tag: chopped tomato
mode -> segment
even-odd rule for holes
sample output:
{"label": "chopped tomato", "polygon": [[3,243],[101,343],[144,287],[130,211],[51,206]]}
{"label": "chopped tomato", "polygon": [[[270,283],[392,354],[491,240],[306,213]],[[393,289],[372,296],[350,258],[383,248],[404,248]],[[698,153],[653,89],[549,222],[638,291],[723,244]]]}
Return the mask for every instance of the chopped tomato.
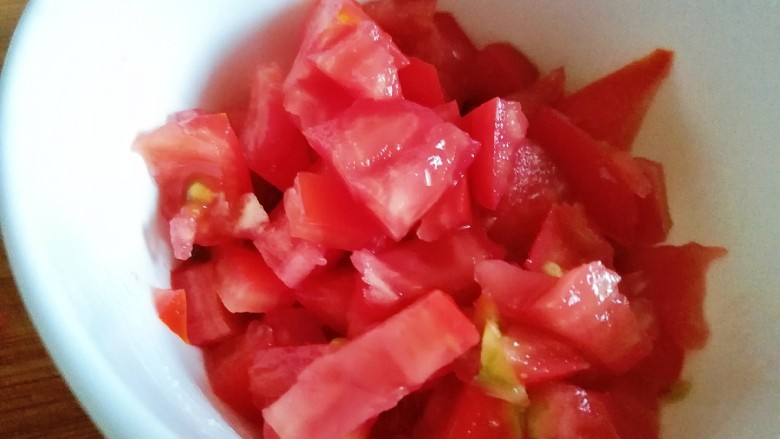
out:
{"label": "chopped tomato", "polygon": [[528,310],[528,320],[539,326],[552,331],[563,337],[585,353],[590,359],[600,363],[615,373],[625,372],[649,354],[651,348],[649,336],[643,331],[626,298],[618,289],[619,276],[599,262],[593,262],[571,270],[558,280],[555,286],[534,303]]}
{"label": "chopped tomato", "polygon": [[405,99],[412,101],[430,108],[434,108],[445,103],[445,98],[436,68],[432,65],[415,57],[410,57],[408,65],[398,71],[398,75],[403,95]]}
{"label": "chopped tomato", "polygon": [[635,162],[653,186],[651,192],[645,197],[639,200],[638,209],[639,217],[646,220],[639,222],[637,229],[637,240],[641,243],[650,244],[664,241],[667,237],[672,224],[667,198],[664,170],[662,164],[643,158],[636,158]]}
{"label": "chopped tomato", "polygon": [[198,346],[204,346],[215,343],[239,332],[241,328],[242,319],[239,315],[233,314],[224,306],[217,292],[214,262],[188,262],[171,272],[171,285],[173,289],[183,289],[185,293],[187,328],[186,332],[189,343]]}
{"label": "chopped tomato", "polygon": [[[401,398],[420,386],[440,368],[448,364],[480,340],[473,326],[452,301],[443,292],[433,292],[363,335],[342,346],[339,350],[319,358],[301,372],[296,383],[281,397],[263,411],[264,420],[284,439],[329,439],[342,437],[373,417],[397,404]],[[315,398],[317,405],[309,404]]]}
{"label": "chopped tomato", "polygon": [[422,217],[416,233],[418,238],[425,241],[434,241],[443,236],[458,229],[464,228],[473,224],[473,213],[469,191],[469,186],[467,178],[465,177],[448,189],[437,202]]}
{"label": "chopped tomato", "polygon": [[556,439],[567,438],[590,439],[620,439],[612,422],[605,397],[595,392],[591,392],[573,385],[561,383],[554,383],[534,390],[530,393],[531,401],[531,406],[528,413],[528,439]]}
{"label": "chopped tomato", "polygon": [[559,102],[556,107],[577,125],[597,139],[606,142],[618,150],[630,150],[644,118],[645,114],[662,83],[671,70],[673,59],[673,52],[662,49],[656,49],[645,57],[631,63],[589,84]]}
{"label": "chopped tomato", "polygon": [[241,138],[246,162],[250,169],[280,190],[284,190],[292,185],[296,173],[311,164],[313,154],[305,138],[297,128],[288,114],[284,111],[282,87],[284,75],[280,67],[275,64],[268,64],[260,67],[255,75],[249,106]]}
{"label": "chopped tomato", "polygon": [[519,147],[515,155],[509,189],[502,198],[493,215],[488,220],[486,228],[491,239],[506,247],[512,259],[521,262],[525,260],[528,252],[548,212],[554,203],[565,198],[567,189],[557,165],[552,160],[549,154],[534,142],[527,139]]}
{"label": "chopped tomato", "polygon": [[379,245],[386,237],[386,229],[364,205],[356,201],[338,176],[331,173],[320,173],[300,172],[296,177],[294,186],[286,191],[284,198],[285,211],[288,218],[291,236],[307,240],[331,248],[346,250],[354,250]]}
{"label": "chopped tomato", "polygon": [[540,108],[544,106],[553,106],[563,98],[565,93],[565,69],[560,67],[539,78],[529,86],[507,96],[507,99],[519,102],[524,113],[529,120],[533,118]]}
{"label": "chopped tomato", "polygon": [[291,290],[273,273],[257,250],[238,243],[232,243],[213,248],[213,261],[215,268],[215,287],[222,302],[229,311],[235,313],[262,313],[275,309],[292,305],[294,299]]}
{"label": "chopped tomato", "polygon": [[353,297],[360,292],[366,286],[360,279],[359,273],[350,265],[346,265],[309,277],[297,287],[294,294],[299,303],[317,317],[322,322],[341,334],[347,334],[347,314]]}
{"label": "chopped tomato", "polygon": [[593,225],[581,205],[555,204],[551,209],[537,236],[525,262],[524,267],[532,271],[543,272],[559,275],[566,271],[591,261],[600,261],[609,268],[613,266],[614,251],[612,247]]}
{"label": "chopped tomato", "polygon": [[476,263],[474,270],[474,278],[481,285],[482,293],[487,295],[496,306],[501,315],[513,319],[522,319],[530,306],[555,285],[557,279],[545,274],[528,271],[510,263],[499,259],[486,259]]}
{"label": "chopped tomato", "polygon": [[655,307],[658,318],[662,326],[679,346],[686,349],[694,349],[703,347],[709,335],[709,329],[704,314],[703,304],[707,269],[712,262],[726,254],[726,250],[719,247],[707,247],[694,243],[690,243],[680,246],[666,245],[662,246],[630,249],[619,262],[619,267],[627,273],[636,272],[642,277],[645,288],[641,295],[650,299]]}
{"label": "chopped tomato", "polygon": [[253,403],[260,409],[265,408],[276,400],[290,388],[296,381],[299,374],[316,359],[326,354],[330,350],[330,346],[326,344],[272,347],[257,350],[248,371],[249,377],[249,389],[251,393]]}
{"label": "chopped tomato", "polygon": [[467,102],[475,107],[496,97],[506,97],[527,87],[534,83],[539,78],[539,71],[535,64],[523,53],[511,44],[503,42],[487,44],[477,52],[474,63],[470,71],[469,95]]}
{"label": "chopped tomato", "polygon": [[461,126],[474,139],[480,142],[481,146],[469,170],[469,182],[474,200],[486,209],[493,210],[498,206],[500,200],[509,188],[513,162],[518,148],[524,138],[528,124],[518,103],[498,98],[494,98],[473,110],[462,119]]}
{"label": "chopped tomato", "polygon": [[528,326],[515,324],[508,327],[504,332],[501,341],[506,358],[512,366],[517,377],[522,383],[529,385],[561,379],[571,376],[578,372],[589,368],[590,364],[579,351],[563,340],[554,335]]}
{"label": "chopped tomato", "polygon": [[161,321],[174,333],[181,338],[184,342],[188,342],[187,331],[187,325],[186,292],[182,289],[154,289],[154,295],[155,307]]}
{"label": "chopped tomato", "polygon": [[412,226],[434,205],[447,189],[460,179],[473,160],[478,145],[465,133],[453,125],[442,121],[433,110],[407,101],[373,101],[363,100],[357,102],[336,119],[305,131],[313,147],[347,184],[352,194],[372,211],[387,228],[394,239],[399,240],[404,237]]}
{"label": "chopped tomato", "polygon": [[503,400],[487,395],[478,385],[465,385],[457,395],[451,415],[445,427],[429,437],[433,439],[514,439],[522,436],[522,426],[520,422],[519,410],[512,404]]}

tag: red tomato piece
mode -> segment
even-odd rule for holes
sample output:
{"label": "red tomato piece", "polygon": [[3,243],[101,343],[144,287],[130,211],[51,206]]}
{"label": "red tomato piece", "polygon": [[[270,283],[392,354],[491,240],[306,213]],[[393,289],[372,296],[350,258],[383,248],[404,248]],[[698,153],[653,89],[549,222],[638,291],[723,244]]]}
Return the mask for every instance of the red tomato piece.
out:
{"label": "red tomato piece", "polygon": [[170,237],[174,255],[178,259],[184,260],[190,257],[194,244],[207,245],[219,244],[234,237],[247,237],[268,220],[265,212],[251,193],[251,183],[240,144],[224,114],[210,114],[195,110],[175,114],[168,123],[152,131],[139,135],[133,148],[142,155],[159,189],[159,208],[162,215],[170,224]]}
{"label": "red tomato piece", "polygon": [[726,250],[719,247],[708,247],[695,243],[689,243],[681,246],[667,245],[655,247],[645,247],[630,249],[618,262],[618,266],[623,272],[630,273],[637,272],[645,286],[644,290],[638,293],[647,298],[653,303],[661,326],[681,348],[696,349],[704,347],[709,335],[709,330],[703,310],[707,269],[713,261],[726,255]]}
{"label": "red tomato piece", "polygon": [[262,255],[268,265],[285,285],[291,288],[295,288],[317,267],[326,265],[329,259],[337,256],[321,245],[302,239],[293,237],[290,232],[290,224],[281,205],[271,213],[269,224],[263,229],[263,233],[258,236],[253,242]]}
{"label": "red tomato piece", "polygon": [[362,5],[364,11],[382,27],[392,38],[404,53],[413,55],[414,49],[421,40],[428,38],[434,32],[433,19],[436,9],[436,0],[376,0],[367,2]]}
{"label": "red tomato piece", "polygon": [[621,439],[659,439],[660,435],[659,417],[660,413],[660,405],[657,395],[646,393],[644,389],[639,388],[628,380],[616,378],[602,394],[614,426]]}
{"label": "red tomato piece", "polygon": [[239,315],[233,314],[227,310],[218,296],[213,261],[203,263],[197,262],[188,262],[171,272],[171,289],[184,289],[186,296],[186,302],[187,336],[190,343],[196,346],[204,346],[215,343],[239,332],[241,327],[242,319]]}
{"label": "red tomato piece", "polygon": [[247,165],[253,171],[280,190],[290,187],[297,172],[307,167],[312,161],[313,154],[306,140],[284,109],[282,87],[284,77],[281,68],[275,64],[267,64],[260,67],[255,74],[249,105],[241,138]]}
{"label": "red tomato piece", "polygon": [[527,139],[519,147],[515,155],[509,189],[499,203],[494,213],[495,217],[490,219],[486,227],[490,238],[508,249],[511,259],[521,262],[525,260],[527,253],[552,205],[566,197],[567,189],[557,165],[551,159],[549,154],[535,143]]}
{"label": "red tomato piece", "polygon": [[299,303],[325,324],[342,335],[347,334],[347,314],[353,297],[361,292],[366,285],[361,281],[359,274],[352,265],[345,265],[316,275],[310,276],[297,287],[294,294]]}
{"label": "red tomato piece", "polygon": [[643,219],[639,217],[638,206],[640,200],[652,192],[653,186],[640,167],[627,153],[609,148],[606,143],[597,141],[576,126],[564,115],[555,110],[545,107],[539,111],[529,128],[529,136],[535,139],[553,158],[568,182],[573,193],[582,204],[604,234],[623,245],[631,245],[637,241],[637,230]]}
{"label": "red tomato piece", "polygon": [[462,120],[461,126],[473,139],[480,142],[481,146],[468,173],[471,190],[474,200],[482,206],[490,210],[495,210],[501,198],[508,191],[512,172],[512,167],[518,147],[525,137],[528,123],[518,103],[498,98],[494,98],[468,113]]}
{"label": "red tomato piece", "polygon": [[422,41],[418,43],[419,56],[437,67],[445,91],[448,96],[462,102],[466,100],[469,92],[468,75],[464,74],[474,64],[478,51],[475,45],[471,40],[452,14],[445,12],[436,12],[433,17],[435,32],[428,41]]}
{"label": "red tomato piece", "polygon": [[457,101],[452,100],[435,108],[436,113],[445,121],[458,125],[461,119],[460,110]]}
{"label": "red tomato piece", "polygon": [[581,205],[555,204],[548,214],[524,264],[525,268],[532,271],[545,272],[560,270],[564,272],[588,262],[598,260],[608,267],[613,267],[614,250],[609,242],[605,240],[591,222],[584,209]]}
{"label": "red tomato piece", "polygon": [[361,203],[357,202],[349,192],[347,187],[338,176],[327,173],[318,173],[300,172],[296,177],[294,186],[285,193],[284,200],[285,211],[288,218],[291,236],[303,239],[331,248],[346,250],[354,250],[379,245],[386,237],[386,229],[370,211]]}
{"label": "red tomato piece", "polygon": [[173,332],[188,344],[187,329],[187,321],[186,294],[184,289],[154,289],[154,297],[155,307],[161,321]]}
{"label": "red tomato piece", "polygon": [[262,319],[262,323],[268,327],[273,335],[274,345],[279,346],[294,346],[312,344],[322,344],[328,342],[323,331],[323,325],[312,313],[305,309],[296,307],[297,308],[284,308],[271,311],[265,314]]}
{"label": "red tomato piece", "polygon": [[314,148],[348,185],[352,194],[369,208],[387,228],[395,240],[403,238],[414,224],[431,208],[447,189],[460,179],[473,160],[478,145],[465,133],[450,123],[443,122],[433,110],[408,101],[362,101],[357,102],[337,118],[304,132]]}
{"label": "red tomato piece", "polygon": [[436,67],[426,62],[414,57],[409,57],[409,64],[398,71],[398,76],[402,92],[404,98],[411,101],[427,107],[432,108],[445,104],[445,99],[444,95]]}
{"label": "red tomato piece", "polygon": [[615,373],[625,372],[650,353],[651,347],[650,340],[629,306],[628,299],[618,291],[619,276],[599,262],[593,262],[570,270],[545,294],[528,309],[528,321],[556,333],[584,352],[590,359],[599,363]]}
{"label": "red tomato piece", "polygon": [[522,436],[522,429],[517,408],[509,402],[487,395],[480,387],[473,385],[465,385],[456,397],[455,403],[449,421],[444,428],[430,436],[431,439],[515,439]]}
{"label": "red tomato piece", "polygon": [[400,96],[397,69],[406,65],[406,59],[393,43],[391,37],[384,33],[361,9],[353,0],[320,0],[305,25],[304,38],[297,56],[283,86],[284,94],[284,107],[294,118],[302,129],[327,121],[344,110],[357,98],[395,98]]}
{"label": "red tomato piece", "polygon": [[421,240],[430,242],[438,239],[447,234],[456,230],[470,226],[473,222],[473,214],[471,200],[469,193],[469,186],[466,176],[453,186],[448,189],[431,209],[422,216],[416,234]]}
{"label": "red tomato piece", "polygon": [[247,247],[238,243],[232,243],[212,248],[212,255],[216,275],[215,286],[222,302],[229,311],[235,313],[249,312],[254,313],[262,313],[275,309],[292,305],[294,299],[291,291],[274,273],[268,266],[256,249]]}
{"label": "red tomato piece", "polygon": [[504,97],[521,90],[533,84],[539,78],[539,71],[537,67],[526,55],[511,44],[504,42],[490,43],[478,51],[475,57],[474,63],[470,71],[469,97],[467,101],[471,106],[477,106],[495,97]]}
{"label": "red tomato piece", "polygon": [[639,222],[637,229],[637,241],[646,244],[658,243],[665,241],[672,226],[672,221],[668,204],[664,171],[662,164],[643,158],[635,158],[635,162],[640,168],[652,185],[652,191],[645,197],[639,199],[638,210],[639,217],[643,220]]}
{"label": "red tomato piece", "polygon": [[556,380],[564,379],[590,367],[590,363],[586,360],[580,352],[564,341],[554,335],[531,327],[520,325],[512,325],[504,331],[502,342],[506,358],[512,366],[520,382],[530,385]]}
{"label": "red tomato piece", "polygon": [[275,401],[295,383],[300,372],[315,360],[328,352],[332,348],[326,344],[273,347],[257,350],[248,371],[249,377],[249,387],[254,405],[261,409],[266,407]]}
{"label": "red tomato piece", "polygon": [[603,395],[571,385],[562,383],[552,383],[541,388],[533,389],[529,392],[531,403],[528,414],[528,438],[533,439],[556,439],[567,438],[590,439],[620,439],[611,420],[606,399]]}
{"label": "red tomato piece", "polygon": [[413,427],[420,421],[431,393],[426,387],[414,392],[401,399],[397,405],[391,409],[380,414],[371,428],[370,439],[391,439],[410,438],[409,433]]}
{"label": "red tomato piece", "polygon": [[214,394],[239,414],[248,420],[257,419],[261,416],[260,409],[254,405],[250,389],[249,370],[254,358],[255,352],[275,345],[271,328],[255,319],[248,324],[245,330],[222,342],[202,349],[205,367],[210,386]]}
{"label": "red tomato piece", "polygon": [[474,270],[474,277],[481,287],[483,293],[490,297],[502,316],[514,319],[523,319],[529,306],[546,293],[556,284],[557,279],[545,274],[528,271],[510,263],[499,259],[486,259],[476,263]]}
{"label": "red tomato piece", "polygon": [[563,98],[565,93],[565,69],[560,67],[543,76],[527,87],[508,96],[507,99],[519,102],[526,117],[531,120],[542,106],[553,106]]}
{"label": "red tomato piece", "polygon": [[674,52],[663,49],[657,49],[649,54],[589,84],[565,98],[557,104],[557,108],[578,126],[595,138],[606,142],[618,150],[629,151],[631,147],[647,111],[659,88],[671,70]]}
{"label": "red tomato piece", "polygon": [[[435,291],[370,331],[346,344],[336,351],[317,359],[301,372],[296,383],[275,402],[262,411],[264,419],[284,439],[330,439],[344,436],[364,423],[397,404],[399,400],[424,383],[438,370],[479,342],[479,333],[446,294]],[[317,405],[309,404],[316,399]]]}

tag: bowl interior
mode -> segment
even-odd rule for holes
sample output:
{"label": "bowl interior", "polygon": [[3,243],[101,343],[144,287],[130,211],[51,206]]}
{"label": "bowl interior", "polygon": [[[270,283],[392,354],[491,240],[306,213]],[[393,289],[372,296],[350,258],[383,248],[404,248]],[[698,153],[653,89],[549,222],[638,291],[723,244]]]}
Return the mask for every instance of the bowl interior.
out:
{"label": "bowl interior", "polygon": [[[149,287],[166,285],[167,252],[154,221],[155,189],[140,158],[129,150],[136,133],[162,123],[170,112],[197,106],[216,108],[239,98],[246,90],[238,86],[258,61],[271,60],[291,61],[308,0],[154,1],[117,2],[40,0],[31,2],[17,32],[3,72],[0,135],[2,225],[5,240],[21,293],[48,349],[79,398],[105,434],[130,438],[142,427],[149,437],[210,437],[236,434],[208,395],[198,353],[177,340],[156,318]],[[638,153],[665,163],[673,219],[672,242],[696,241],[728,247],[731,254],[714,267],[706,309],[714,332],[709,347],[692,357],[683,374],[694,383],[688,398],[665,408],[663,421],[666,437],[695,438],[770,437],[780,434],[780,419],[774,412],[780,401],[780,350],[776,349],[780,311],[774,262],[780,259],[780,235],[774,220],[779,217],[780,149],[773,147],[780,135],[780,82],[775,77],[780,68],[780,3],[753,5],[694,0],[647,2],[497,0],[482,2],[441,0],[441,7],[452,10],[478,42],[510,39],[537,61],[544,71],[566,64],[570,90],[662,45],[677,52],[673,73],[662,89],[638,139]]]}

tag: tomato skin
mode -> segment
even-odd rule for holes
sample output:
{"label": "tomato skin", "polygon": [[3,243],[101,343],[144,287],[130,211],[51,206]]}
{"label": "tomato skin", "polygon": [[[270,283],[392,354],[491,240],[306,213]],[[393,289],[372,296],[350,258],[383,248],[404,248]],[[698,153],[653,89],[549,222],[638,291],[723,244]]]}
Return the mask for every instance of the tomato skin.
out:
{"label": "tomato skin", "polygon": [[725,249],[718,247],[708,247],[695,243],[688,243],[680,246],[668,245],[653,247],[641,247],[629,249],[617,262],[619,268],[628,273],[637,273],[645,287],[639,294],[649,299],[653,304],[661,326],[678,345],[685,349],[701,349],[705,344],[709,335],[709,329],[704,313],[703,304],[706,281],[706,274],[710,264],[727,253]]}
{"label": "tomato skin", "polygon": [[470,136],[481,144],[480,148],[468,172],[473,199],[487,209],[494,210],[502,197],[508,190],[512,171],[512,165],[518,148],[525,136],[528,124],[518,103],[498,98],[494,98],[478,107],[462,118],[461,126]]}
{"label": "tomato skin", "polygon": [[530,391],[531,404],[528,414],[528,439],[562,439],[566,438],[591,439],[620,439],[611,420],[606,399],[603,395],[571,385],[562,383],[553,383]]}
{"label": "tomato skin", "polygon": [[559,102],[556,107],[578,126],[598,140],[605,141],[616,149],[626,151],[630,150],[649,106],[661,85],[671,70],[674,55],[671,50],[657,49],[649,54],[587,85]]}
{"label": "tomato skin", "polygon": [[619,276],[599,262],[593,262],[570,270],[559,279],[554,287],[528,308],[527,321],[558,334],[581,350],[592,360],[600,364],[617,374],[625,372],[650,353],[651,346],[649,337],[632,311],[626,298],[618,289]]}
{"label": "tomato skin", "polygon": [[539,272],[545,272],[548,268],[547,264],[553,264],[564,272],[588,262],[598,260],[608,267],[613,267],[614,251],[612,247],[593,226],[584,209],[581,205],[555,204],[550,210],[532,246],[524,265],[526,269]]}
{"label": "tomato skin", "polygon": [[[443,292],[433,292],[363,335],[342,346],[339,350],[316,360],[299,375],[298,380],[285,394],[263,411],[264,420],[284,439],[327,439],[342,437],[376,415],[394,406],[404,396],[420,386],[441,367],[449,363],[479,341],[479,335],[473,326],[452,301]],[[318,405],[306,404],[315,394]]]}
{"label": "tomato skin", "polygon": [[372,211],[389,231],[392,239],[401,240],[416,222],[434,205],[447,189],[460,179],[473,160],[478,146],[468,135],[450,123],[443,122],[433,110],[408,101],[377,101],[359,100],[337,118],[323,124],[304,131],[312,146],[347,184],[352,194]]}
{"label": "tomato skin", "polygon": [[282,86],[284,77],[281,68],[275,64],[268,64],[260,67],[255,74],[248,111],[246,115],[241,137],[244,154],[248,167],[253,171],[280,190],[284,190],[292,185],[296,173],[311,164],[313,154],[305,138],[300,132],[284,109]]}

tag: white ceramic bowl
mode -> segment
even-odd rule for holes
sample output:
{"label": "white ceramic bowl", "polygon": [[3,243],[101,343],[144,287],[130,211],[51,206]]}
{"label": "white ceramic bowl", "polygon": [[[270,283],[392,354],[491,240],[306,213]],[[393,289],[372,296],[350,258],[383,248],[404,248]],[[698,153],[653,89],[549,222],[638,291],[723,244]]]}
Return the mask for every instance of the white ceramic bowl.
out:
{"label": "white ceramic bowl", "polygon": [[[290,59],[307,2],[303,0],[136,0],[131,2],[32,0],[19,25],[3,72],[0,129],[1,206],[4,238],[23,298],[49,351],[80,401],[104,433],[112,437],[229,437],[235,434],[204,392],[204,374],[196,351],[183,345],[156,320],[149,286],[165,284],[167,255],[152,226],[155,191],[140,158],[129,150],[136,132],[161,124],[168,113],[198,105],[217,105],[244,91],[228,87],[259,59]],[[665,409],[663,428],[668,438],[780,437],[780,293],[776,285],[780,255],[780,121],[780,2],[705,0],[622,1],[442,0],[442,7],[453,10],[478,41],[509,38],[529,53],[546,70],[565,63],[573,88],[661,45],[678,51],[674,71],[659,96],[639,137],[639,152],[666,164],[674,224],[672,242],[692,240],[729,247],[730,256],[717,264],[711,277],[707,311],[714,330],[709,347],[692,358],[684,373],[694,384],[690,397]]]}

